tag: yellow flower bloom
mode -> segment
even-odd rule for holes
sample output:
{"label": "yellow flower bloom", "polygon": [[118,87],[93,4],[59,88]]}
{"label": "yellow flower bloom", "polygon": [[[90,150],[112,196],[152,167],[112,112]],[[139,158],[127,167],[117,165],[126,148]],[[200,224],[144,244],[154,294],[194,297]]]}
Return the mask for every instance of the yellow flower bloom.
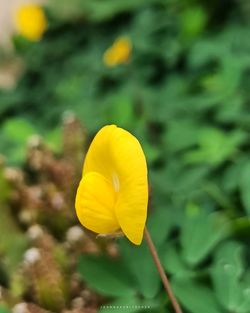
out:
{"label": "yellow flower bloom", "polygon": [[137,245],[141,244],[147,215],[148,193],[147,166],[144,154],[139,141],[127,131],[114,125],[109,125],[104,127],[98,132],[93,141],[86,156],[83,169],[83,175],[77,191],[75,206],[77,215],[82,225],[93,232],[101,234],[114,234],[121,230],[130,241]]}
{"label": "yellow flower bloom", "polygon": [[19,33],[26,38],[32,41],[35,41],[40,40],[47,27],[47,20],[43,10],[40,6],[33,4],[26,4],[28,5],[24,5],[17,10],[15,18],[16,26]]}
{"label": "yellow flower bloom", "polygon": [[132,45],[130,40],[128,38],[124,37],[119,37],[109,49],[108,48],[104,54],[103,59],[103,60],[106,65],[112,67],[121,64],[126,63],[129,61],[132,49]]}

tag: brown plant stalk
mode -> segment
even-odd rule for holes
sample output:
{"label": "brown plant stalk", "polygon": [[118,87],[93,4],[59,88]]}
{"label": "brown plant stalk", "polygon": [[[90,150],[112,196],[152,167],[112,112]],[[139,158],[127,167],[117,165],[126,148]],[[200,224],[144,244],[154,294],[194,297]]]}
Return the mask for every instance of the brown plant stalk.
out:
{"label": "brown plant stalk", "polygon": [[152,240],[149,232],[145,226],[145,228],[144,233],[147,244],[151,253],[157,269],[161,278],[163,284],[167,294],[170,300],[175,311],[175,313],[182,313],[181,307],[180,306],[173,292],[168,278],[164,270],[160,260],[156,249],[154,244]]}

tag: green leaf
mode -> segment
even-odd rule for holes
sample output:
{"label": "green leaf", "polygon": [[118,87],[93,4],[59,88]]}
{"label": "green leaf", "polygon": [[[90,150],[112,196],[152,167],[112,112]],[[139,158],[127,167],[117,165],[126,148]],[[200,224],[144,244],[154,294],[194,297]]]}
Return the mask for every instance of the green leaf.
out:
{"label": "green leaf", "polygon": [[164,206],[160,206],[149,216],[147,224],[154,243],[158,249],[161,249],[166,240],[174,225],[174,213],[169,208]]}
{"label": "green leaf", "polygon": [[52,14],[56,16],[57,19],[62,20],[66,20],[66,21],[81,17],[85,13],[81,6],[82,1],[80,0],[73,0],[69,1],[65,0],[61,0],[59,4],[59,2],[55,0],[52,0],[47,3],[46,2],[46,6]]}
{"label": "green leaf", "polygon": [[220,60],[222,56],[227,55],[229,50],[228,47],[223,43],[225,42],[220,42],[217,38],[213,37],[211,38],[203,38],[200,40],[195,42],[191,48],[189,52],[189,56],[188,56],[190,68],[194,68],[199,67],[208,63],[214,60]]}
{"label": "green leaf", "polygon": [[49,147],[54,153],[60,153],[62,150],[62,132],[61,128],[58,127],[52,130],[47,133],[46,134],[44,139],[46,143]]}
{"label": "green leaf", "polygon": [[107,109],[107,123],[115,124],[126,129],[130,129],[133,125],[133,124],[137,122],[136,117],[135,119],[134,109],[131,97],[128,97],[122,93],[109,98],[108,99],[110,103],[110,104]]}
{"label": "green leaf", "polygon": [[2,137],[0,145],[0,149],[2,153],[6,154],[10,157],[9,161],[15,163],[19,163],[24,160],[26,151],[26,143],[28,138],[32,135],[36,133],[35,129],[29,121],[21,118],[14,118],[5,122],[2,127],[1,132],[2,130],[1,137]]}
{"label": "green leaf", "polygon": [[30,135],[34,134],[35,131],[34,128],[30,122],[24,119],[18,118],[14,118],[16,119],[11,119],[4,124],[3,127],[3,131],[6,135],[7,136],[13,140],[19,142],[25,142]]}
{"label": "green leaf", "polygon": [[168,159],[168,163],[166,167],[157,172],[156,171],[152,173],[152,178],[153,182],[154,190],[160,191],[165,194],[172,193],[176,196],[177,201],[184,199],[191,198],[193,194],[199,193],[203,185],[205,180],[208,173],[208,167],[199,165],[186,167],[180,160],[175,157]]}
{"label": "green leaf", "polygon": [[78,263],[78,271],[80,274],[82,279],[93,289],[99,293],[105,295],[121,297],[133,295],[134,293],[133,280],[126,269],[121,263],[120,261],[116,261],[107,258],[103,256],[99,257],[93,256],[81,256]]}
{"label": "green leaf", "polygon": [[[223,175],[222,179],[222,183],[223,189],[227,191],[228,194],[233,192],[240,187],[242,183],[242,174],[245,172],[241,169],[243,169],[246,167],[247,163],[250,164],[249,162],[248,161],[248,156],[242,155],[244,156],[239,157],[231,164],[226,168],[222,174]],[[242,188],[241,191],[241,199],[242,197]],[[250,168],[250,166],[249,164],[249,168]]]}
{"label": "green leaf", "polygon": [[239,183],[240,191],[241,198],[244,208],[248,215],[250,215],[250,174],[250,163],[249,161],[245,164],[244,164],[241,170],[240,181]]}
{"label": "green leaf", "polygon": [[230,312],[245,312],[240,309],[241,305],[244,300],[244,293],[241,284],[240,280],[244,271],[243,256],[243,246],[236,242],[230,241],[220,246],[215,255],[214,259],[214,263],[211,272],[213,282],[217,297],[220,303]]}
{"label": "green leaf", "polygon": [[229,223],[227,219],[221,213],[217,212],[212,213],[204,211],[199,207],[193,204],[189,204],[186,213],[186,218],[185,222],[181,231],[181,235],[182,255],[187,263],[193,266],[201,262],[214,248],[218,243],[228,235],[229,231]]}
{"label": "green leaf", "polygon": [[145,154],[148,164],[150,164],[155,161],[160,157],[161,152],[159,148],[154,145],[151,144],[145,141],[143,143],[143,150]]}
{"label": "green leaf", "polygon": [[217,302],[214,294],[211,289],[199,283],[190,280],[186,280],[174,279],[172,282],[172,286],[175,293],[177,297],[180,301],[183,306],[189,311],[193,313],[223,313],[219,306]]}
{"label": "green leaf", "polygon": [[206,163],[214,165],[217,165],[224,161],[228,160],[231,157],[237,152],[238,147],[246,138],[246,134],[241,131],[235,131],[230,134],[227,134],[218,129],[214,128],[205,128],[200,131],[198,145],[199,143],[199,148],[187,153],[184,158],[187,163]]}
{"label": "green leaf", "polygon": [[250,311],[250,271],[249,271],[244,274],[242,285],[241,283],[242,289],[243,297],[242,301],[239,306],[238,309],[239,313],[249,313]]}
{"label": "green leaf", "polygon": [[200,34],[203,30],[205,26],[207,18],[206,16],[206,12],[201,8],[203,7],[192,7],[182,12],[181,19],[181,24],[183,36],[186,40],[186,38],[191,38],[195,37]]}
{"label": "green leaf", "polygon": [[138,290],[143,296],[147,298],[151,298],[155,297],[160,287],[160,279],[151,255],[147,246],[144,241],[140,246],[135,246],[126,240],[122,240],[120,245],[122,258],[124,259],[131,273],[135,279]]}
{"label": "green leaf", "polygon": [[123,12],[129,12],[135,10],[141,6],[151,2],[158,2],[155,0],[128,0],[124,2],[125,1],[108,0],[104,1],[96,0],[92,0],[90,1],[84,1],[82,7],[88,15],[89,18],[96,21],[101,21],[106,19],[111,18],[116,15]]}
{"label": "green leaf", "polygon": [[227,99],[231,100],[231,98],[234,94],[237,89],[242,77],[242,73],[241,64],[237,63],[234,58],[230,57],[225,57],[224,59],[223,66],[217,73],[213,73],[204,78],[202,82],[204,88],[208,91],[212,93],[217,93],[223,96],[223,99]]}
{"label": "green leaf", "polygon": [[177,152],[184,149],[188,148],[196,144],[197,144],[198,139],[198,135],[197,128],[200,127],[191,121],[187,119],[185,120],[186,119],[182,120],[177,120],[170,122],[168,131],[165,134],[164,140],[166,144],[166,148],[172,152]]}
{"label": "green leaf", "polygon": [[178,278],[184,278],[191,277],[195,276],[195,272],[189,269],[182,259],[180,254],[178,253],[176,245],[172,243],[167,242],[166,247],[165,255],[163,260],[163,264],[166,271]]}

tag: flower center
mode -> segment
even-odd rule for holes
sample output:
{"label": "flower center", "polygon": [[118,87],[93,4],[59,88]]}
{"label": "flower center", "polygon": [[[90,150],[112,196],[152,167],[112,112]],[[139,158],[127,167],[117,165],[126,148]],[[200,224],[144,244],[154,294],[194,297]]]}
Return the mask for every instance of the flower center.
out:
{"label": "flower center", "polygon": [[120,184],[118,176],[116,173],[113,173],[112,176],[113,184],[115,191],[115,192],[119,192],[120,188]]}

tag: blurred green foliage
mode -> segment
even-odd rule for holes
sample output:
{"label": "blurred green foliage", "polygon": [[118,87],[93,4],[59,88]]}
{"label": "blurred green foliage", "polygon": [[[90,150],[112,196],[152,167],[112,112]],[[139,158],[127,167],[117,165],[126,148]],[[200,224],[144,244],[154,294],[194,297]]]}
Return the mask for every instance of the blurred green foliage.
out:
{"label": "blurred green foliage", "polygon": [[[249,249],[250,235],[250,109],[250,43],[250,9],[244,1],[160,0],[87,0],[57,1],[50,0],[46,8],[50,28],[40,42],[32,44],[19,37],[14,38],[16,52],[25,62],[26,70],[15,88],[10,91],[0,91],[0,151],[8,157],[10,163],[21,164],[25,154],[25,143],[29,135],[36,133],[43,135],[56,153],[60,153],[60,119],[65,111],[74,111],[88,131],[89,139],[103,124],[114,123],[127,129],[137,136],[143,147],[149,164],[149,180],[152,193],[148,221],[149,227],[166,270],[170,275],[173,288],[185,311],[191,313],[250,313],[250,270],[248,266],[250,259]],[[91,289],[106,297],[111,305],[129,305],[134,308],[125,312],[145,312],[135,306],[151,306],[150,312],[166,312],[170,307],[146,246],[133,247],[123,239],[119,239],[120,257],[118,261],[106,257],[80,256],[77,269],[83,280]],[[130,63],[110,68],[103,63],[103,54],[113,43],[116,38],[126,35],[130,38],[133,46]],[[110,312],[114,310],[103,307],[100,312]]]}

